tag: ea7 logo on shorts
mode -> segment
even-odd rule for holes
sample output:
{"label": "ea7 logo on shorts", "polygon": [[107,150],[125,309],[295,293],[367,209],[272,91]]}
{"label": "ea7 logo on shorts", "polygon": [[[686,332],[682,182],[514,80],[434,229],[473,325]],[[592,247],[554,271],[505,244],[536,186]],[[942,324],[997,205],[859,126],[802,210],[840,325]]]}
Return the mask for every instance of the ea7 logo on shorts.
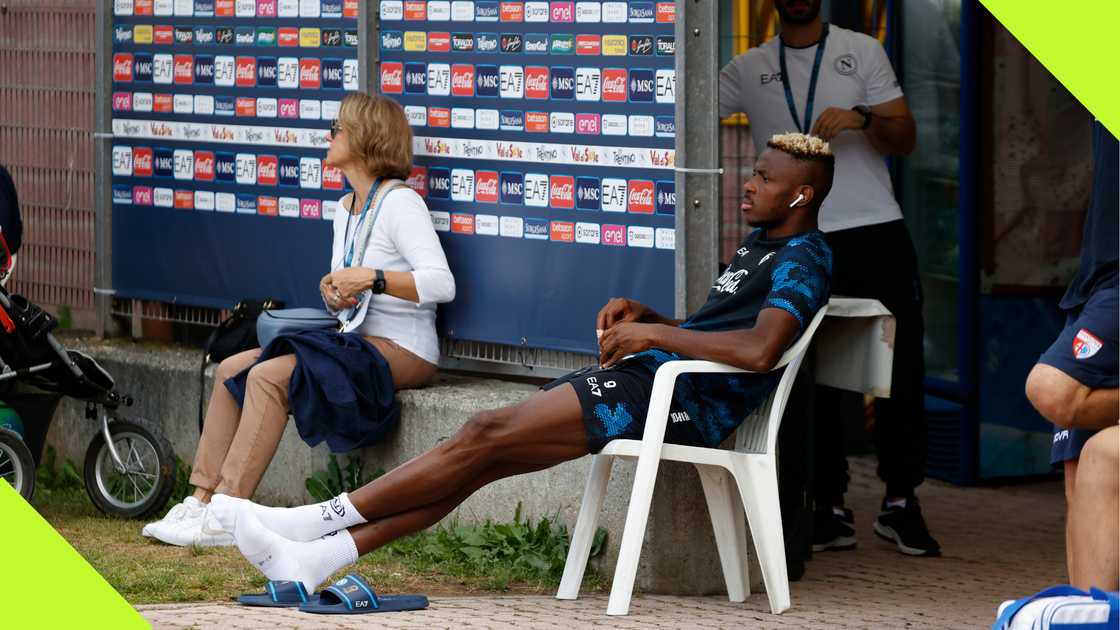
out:
{"label": "ea7 logo on shorts", "polygon": [[1088,329],[1082,328],[1077,333],[1072,343],[1072,348],[1075,359],[1082,360],[1090,358],[1096,354],[1103,346],[1103,342],[1097,337],[1091,333]]}
{"label": "ea7 logo on shorts", "polygon": [[605,381],[600,385],[598,377],[587,377],[586,382],[592,394],[598,397],[602,397],[602,389],[614,389],[618,384],[612,380]]}

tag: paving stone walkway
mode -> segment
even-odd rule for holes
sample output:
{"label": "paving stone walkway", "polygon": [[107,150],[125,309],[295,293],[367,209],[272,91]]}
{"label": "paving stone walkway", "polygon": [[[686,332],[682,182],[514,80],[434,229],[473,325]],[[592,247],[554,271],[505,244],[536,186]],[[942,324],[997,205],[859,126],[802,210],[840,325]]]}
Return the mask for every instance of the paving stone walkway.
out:
{"label": "paving stone walkway", "polygon": [[1063,528],[1064,510],[1061,482],[1051,481],[983,488],[957,488],[934,480],[919,489],[928,523],[945,550],[942,558],[911,558],[900,555],[870,532],[883,487],[874,478],[873,459],[853,459],[853,480],[848,504],[855,509],[859,543],[856,551],[816,554],[803,579],[792,584],[792,609],[779,616],[769,615],[765,593],[753,593],[746,603],[734,604],[721,597],[684,597],[641,595],[634,599],[629,617],[606,617],[606,595],[565,602],[542,596],[434,597],[431,608],[422,612],[335,617],[317,616],[286,610],[244,608],[228,602],[138,606],[139,611],[157,628],[219,628],[277,630],[288,628],[547,628],[568,630],[589,627],[636,628],[978,628],[990,626],[998,602],[1065,581]]}

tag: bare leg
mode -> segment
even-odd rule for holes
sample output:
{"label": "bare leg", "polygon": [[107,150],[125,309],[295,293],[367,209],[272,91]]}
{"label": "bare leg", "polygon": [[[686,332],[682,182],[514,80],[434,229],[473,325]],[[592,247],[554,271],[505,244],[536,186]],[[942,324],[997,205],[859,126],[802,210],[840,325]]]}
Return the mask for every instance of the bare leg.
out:
{"label": "bare leg", "polygon": [[1093,586],[1109,591],[1117,591],[1120,571],[1119,549],[1120,525],[1118,514],[1118,502],[1120,491],[1120,427],[1114,426],[1099,432],[1088,441],[1082,451],[1068,529],[1072,552],[1069,570],[1072,585],[1085,590]]}
{"label": "bare leg", "polygon": [[588,449],[581,408],[574,389],[566,384],[551,390],[539,392],[516,406],[476,414],[449,440],[350,494],[349,499],[362,516],[370,522],[392,515],[437,503],[460,494],[463,489],[480,487],[493,479],[486,480],[485,473],[499,465],[526,465],[532,469],[544,468],[587,454]]}
{"label": "bare leg", "polygon": [[506,477],[529,473],[548,468],[551,464],[503,464],[490,468],[456,493],[434,503],[396,514],[348,529],[353,538],[359,555],[364,555],[397,539],[428,527],[440,521],[477,490],[493,481]]}
{"label": "bare leg", "polygon": [[1078,459],[1073,459],[1064,461],[1064,484],[1066,503],[1067,503],[1065,536],[1067,563],[1067,573],[1074,565],[1072,535],[1072,528],[1074,500],[1078,467]]}

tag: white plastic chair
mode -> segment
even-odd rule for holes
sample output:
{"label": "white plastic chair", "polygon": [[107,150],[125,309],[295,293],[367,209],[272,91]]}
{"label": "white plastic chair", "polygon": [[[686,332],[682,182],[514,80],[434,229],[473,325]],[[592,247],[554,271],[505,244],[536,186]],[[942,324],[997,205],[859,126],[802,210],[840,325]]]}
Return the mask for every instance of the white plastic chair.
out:
{"label": "white plastic chair", "polygon": [[613,440],[594,456],[558,592],[557,599],[577,599],[615,457],[638,458],[637,467],[607,610],[608,615],[627,615],[660,460],[694,463],[699,473],[711,518],[730,602],[743,602],[749,594],[746,533],[742,516],[745,511],[758,556],[772,613],[778,614],[791,607],[777,482],[775,448],[778,430],[790,391],[812,337],[828,309],[826,305],[819,310],[796,343],[786,351],[774,369],[787,368],[767,401],[748,417],[736,431],[734,450],[664,444],[664,436],[676,377],[685,373],[743,373],[748,371],[709,361],[687,360],[666,362],[656,372],[642,440]]}

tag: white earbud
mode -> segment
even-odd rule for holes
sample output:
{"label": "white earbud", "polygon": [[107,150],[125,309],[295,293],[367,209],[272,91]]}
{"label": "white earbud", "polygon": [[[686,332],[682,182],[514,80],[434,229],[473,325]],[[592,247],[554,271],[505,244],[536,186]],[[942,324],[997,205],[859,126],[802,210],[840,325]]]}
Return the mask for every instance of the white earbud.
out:
{"label": "white earbud", "polygon": [[803,193],[799,193],[798,197],[791,203],[790,203],[789,207],[791,208],[796,206],[805,199]]}

